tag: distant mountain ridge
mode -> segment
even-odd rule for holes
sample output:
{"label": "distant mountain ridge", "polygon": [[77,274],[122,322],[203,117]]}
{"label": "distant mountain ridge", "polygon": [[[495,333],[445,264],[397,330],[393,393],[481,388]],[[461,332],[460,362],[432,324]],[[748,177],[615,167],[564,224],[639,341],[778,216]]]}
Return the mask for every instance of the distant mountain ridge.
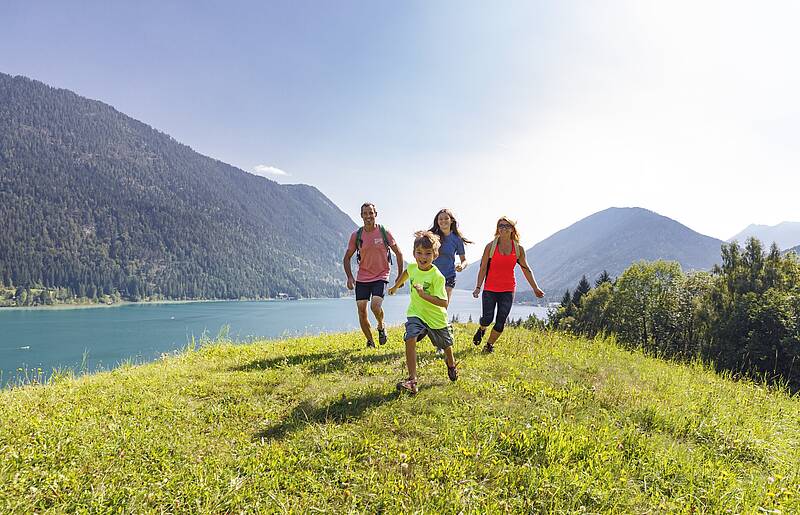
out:
{"label": "distant mountain ridge", "polygon": [[105,104],[26,78],[0,74],[0,216],[4,227],[0,234],[0,286],[41,286],[65,288],[76,295],[89,297],[113,291],[128,299],[156,296],[171,298],[216,298],[271,297],[283,292],[293,296],[337,296],[344,292],[341,257],[348,234],[356,228],[355,223],[316,188],[305,185],[282,185],[205,156]]}
{"label": "distant mountain ridge", "polygon": [[793,222],[785,221],[773,226],[753,224],[750,225],[742,231],[729,239],[728,242],[737,241],[743,245],[751,236],[759,239],[766,248],[769,248],[774,241],[782,251],[795,246],[800,245],[800,222]]}
{"label": "distant mountain ridge", "polygon": [[[551,301],[560,299],[566,289],[573,290],[583,274],[592,282],[606,269],[613,278],[617,276],[635,261],[665,259],[679,262],[684,270],[707,270],[718,262],[723,241],[700,234],[673,220],[643,208],[610,208],[589,216],[552,235],[526,251],[527,259],[533,270],[538,283]],[[470,266],[459,276],[458,288],[471,289],[475,286],[479,265],[477,261]],[[517,289],[521,292],[531,289],[518,267],[516,271]]]}

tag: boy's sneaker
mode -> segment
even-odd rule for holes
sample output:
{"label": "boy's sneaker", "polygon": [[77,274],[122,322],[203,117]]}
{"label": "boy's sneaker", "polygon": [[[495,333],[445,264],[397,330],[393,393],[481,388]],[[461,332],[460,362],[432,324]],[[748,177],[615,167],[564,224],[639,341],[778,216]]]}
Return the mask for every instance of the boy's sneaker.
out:
{"label": "boy's sneaker", "polygon": [[383,345],[387,343],[388,339],[385,329],[379,328],[378,330],[377,328],[378,336],[378,340],[380,345]]}
{"label": "boy's sneaker", "polygon": [[473,344],[477,346],[478,345],[480,344],[485,334],[485,329],[479,327],[475,334],[473,338]]}
{"label": "boy's sneaker", "polygon": [[366,345],[367,348],[374,348],[376,347],[374,341],[370,340],[367,340]]}
{"label": "boy's sneaker", "polygon": [[494,349],[494,347],[492,343],[487,342],[484,347],[483,350],[485,353],[493,353]]}
{"label": "boy's sneaker", "polygon": [[396,387],[398,391],[405,391],[412,395],[414,395],[418,393],[417,381],[413,379],[408,379],[397,383]]}
{"label": "boy's sneaker", "polygon": [[457,370],[458,363],[457,363],[452,367],[447,366],[448,370],[448,378],[453,382],[455,382],[458,378],[458,368]]}

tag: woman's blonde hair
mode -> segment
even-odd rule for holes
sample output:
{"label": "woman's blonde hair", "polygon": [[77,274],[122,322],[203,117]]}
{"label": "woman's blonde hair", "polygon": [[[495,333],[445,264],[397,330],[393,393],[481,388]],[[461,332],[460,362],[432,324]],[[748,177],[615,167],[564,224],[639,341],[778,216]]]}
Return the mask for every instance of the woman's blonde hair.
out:
{"label": "woman's blonde hair", "polygon": [[512,233],[510,238],[517,243],[521,242],[520,241],[519,234],[516,227],[516,222],[509,218],[505,216],[501,216],[498,220],[496,224],[495,238],[499,237],[500,233],[498,226],[501,222],[505,222],[511,225],[511,229]]}

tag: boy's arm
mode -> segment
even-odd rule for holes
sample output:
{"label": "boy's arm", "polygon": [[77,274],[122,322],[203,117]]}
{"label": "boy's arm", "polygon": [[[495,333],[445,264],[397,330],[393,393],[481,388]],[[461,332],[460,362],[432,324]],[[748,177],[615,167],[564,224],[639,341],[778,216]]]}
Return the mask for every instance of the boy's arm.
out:
{"label": "boy's arm", "polygon": [[390,288],[389,287],[388,293],[391,295],[395,294],[398,288],[402,286],[404,282],[408,279],[408,274],[406,270],[404,270],[401,275],[397,278],[395,285]]}
{"label": "boy's arm", "polygon": [[437,306],[447,308],[448,306],[448,302],[446,298],[444,299],[431,295],[425,292],[422,284],[415,284],[414,286],[417,290],[418,294],[420,298]]}

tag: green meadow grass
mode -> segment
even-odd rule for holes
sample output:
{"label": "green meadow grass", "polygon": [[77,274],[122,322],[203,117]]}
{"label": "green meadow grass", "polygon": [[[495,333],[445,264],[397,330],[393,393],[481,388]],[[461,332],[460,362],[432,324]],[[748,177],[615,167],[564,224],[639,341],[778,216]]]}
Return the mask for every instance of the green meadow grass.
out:
{"label": "green meadow grass", "polygon": [[447,380],[445,364],[427,340],[420,345],[420,393],[414,397],[398,393],[393,385],[405,375],[401,329],[390,330],[390,343],[375,350],[362,348],[363,336],[352,333],[267,341],[244,345],[218,342],[140,366],[124,365],[113,371],[78,377],[59,376],[49,383],[0,391],[0,513],[125,512],[235,513],[244,512],[371,512],[483,513],[487,512],[800,513],[800,399],[753,383],[726,380],[699,364],[688,366],[665,362],[621,349],[611,340],[585,340],[558,333],[508,329],[492,355],[484,355],[471,345],[472,326],[456,326],[456,354],[462,375],[454,385]]}

